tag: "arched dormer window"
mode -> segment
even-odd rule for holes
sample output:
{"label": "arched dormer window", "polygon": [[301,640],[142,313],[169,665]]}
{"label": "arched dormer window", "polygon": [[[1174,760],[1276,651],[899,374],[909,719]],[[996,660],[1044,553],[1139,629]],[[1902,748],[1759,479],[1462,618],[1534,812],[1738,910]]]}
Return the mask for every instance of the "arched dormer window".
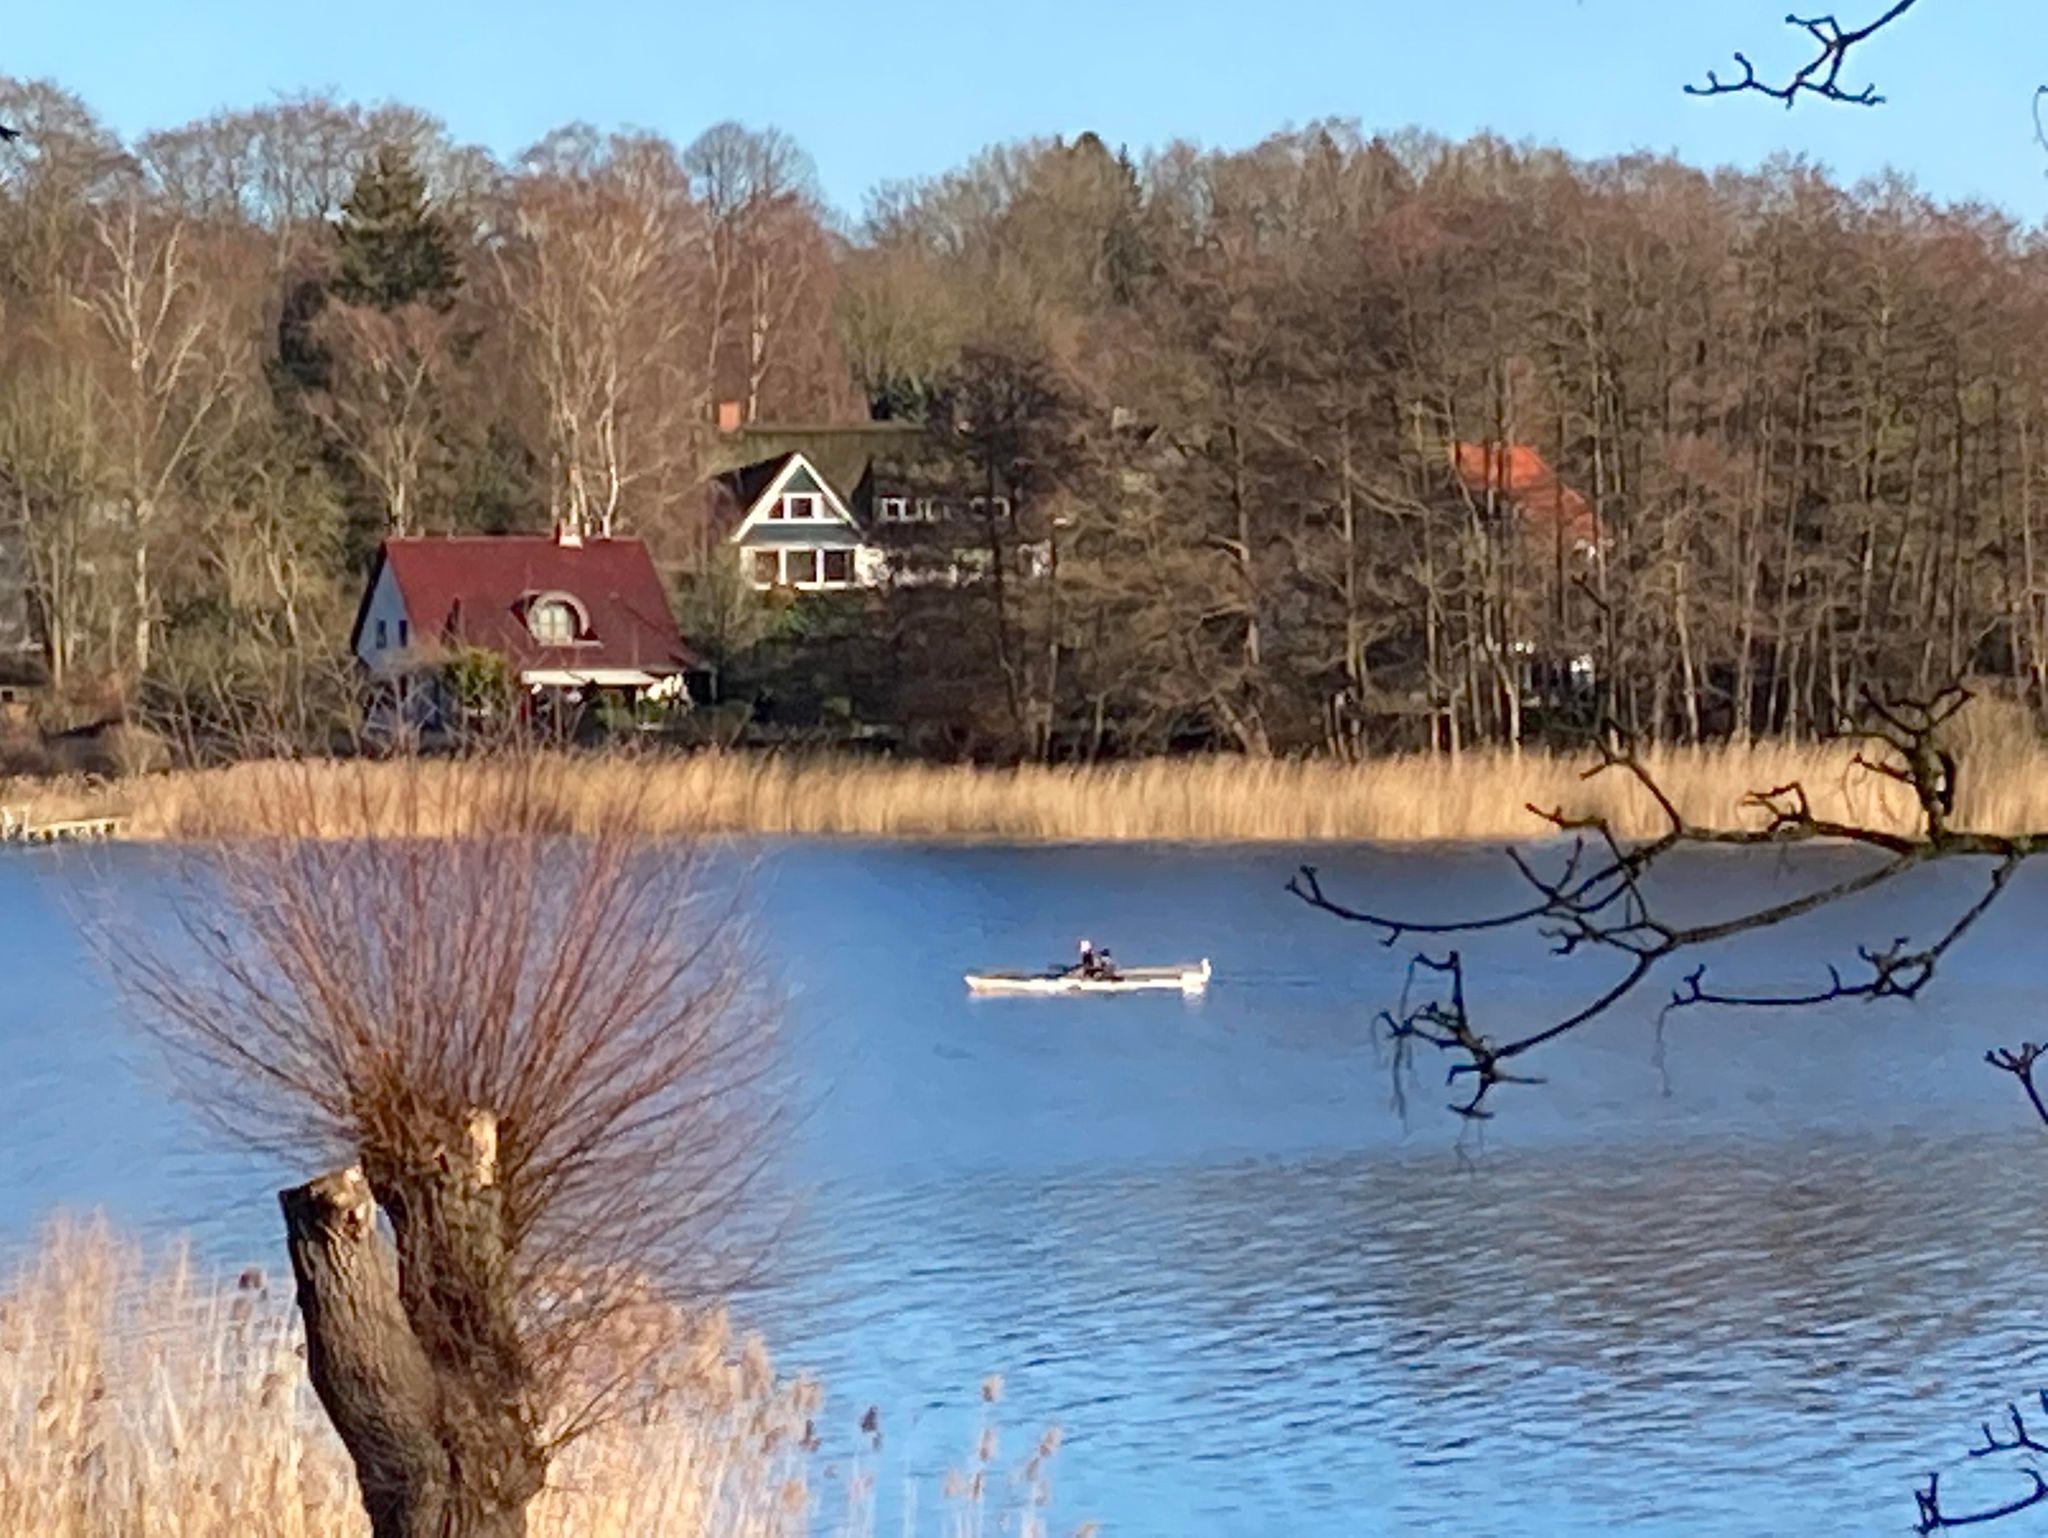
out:
{"label": "arched dormer window", "polygon": [[537,643],[550,646],[568,646],[590,638],[588,618],[581,604],[571,595],[556,590],[531,595],[525,603],[525,620],[529,632]]}

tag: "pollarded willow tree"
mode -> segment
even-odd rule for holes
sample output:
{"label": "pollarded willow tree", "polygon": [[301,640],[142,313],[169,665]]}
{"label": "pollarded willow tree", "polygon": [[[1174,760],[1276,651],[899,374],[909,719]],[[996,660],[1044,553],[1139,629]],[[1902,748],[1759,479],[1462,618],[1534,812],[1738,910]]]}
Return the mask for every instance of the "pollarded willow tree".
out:
{"label": "pollarded willow tree", "polygon": [[[1397,1097],[1422,1050],[1444,1054],[1453,1114],[1469,1120],[1490,1119],[1502,1088],[1542,1083],[1530,1068],[1542,1049],[1645,997],[1659,980],[1671,983],[1663,1014],[1705,1007],[1798,1010],[1837,1001],[1913,1000],[1930,985],[1943,961],[2008,889],[2023,864],[2048,853],[2048,831],[1997,835],[1971,830],[1957,808],[1961,766],[1950,742],[1969,693],[1953,685],[1925,702],[1868,696],[1861,719],[1844,734],[1857,745],[1852,769],[1901,790],[1905,814],[1892,820],[1844,821],[1819,814],[1807,787],[1797,781],[1751,793],[1741,826],[1715,826],[1689,818],[1663,786],[1645,757],[1610,734],[1586,776],[1627,776],[1656,810],[1662,829],[1646,839],[1624,837],[1613,818],[1531,806],[1531,813],[1568,841],[1554,864],[1533,853],[1510,852],[1522,899],[1493,915],[1422,919],[1352,907],[1328,891],[1314,867],[1302,867],[1289,889],[1312,908],[1373,930],[1388,946],[1419,938],[1401,1001],[1376,1017],[1378,1038],[1390,1045]],[[1809,986],[1782,991],[1724,987],[1693,954],[1704,947],[1779,928],[1856,895],[1895,889],[1907,875],[1936,864],[1973,866],[1980,882],[1931,932],[1871,943],[1819,970]],[[1843,846],[1864,856],[1851,872],[1808,878],[1797,892],[1705,918],[1675,919],[1659,877],[1681,852],[1709,847],[1778,850],[1797,846]],[[1483,1001],[1471,985],[1457,939],[1499,931],[1537,931],[1560,957],[1585,956],[1611,963],[1611,980],[1558,1017],[1493,1026],[1488,1019],[1517,1014],[1510,1001]],[[1920,1534],[1976,1524],[2048,1502],[2048,1479],[2022,1460],[2026,1489],[2004,1505],[1959,1513],[1943,1509],[1937,1473],[1916,1494]],[[2014,1077],[2035,1113],[2048,1124],[2048,1100],[2038,1076],[2048,1045],[2031,1040],[1987,1049],[1986,1063]],[[2001,1433],[1987,1425],[1971,1457],[2048,1454],[2015,1404]]]}
{"label": "pollarded willow tree", "polygon": [[290,1158],[331,1162],[327,1172],[280,1194],[313,1386],[351,1458],[375,1538],[516,1538],[560,1448],[660,1392],[663,1342],[643,1329],[649,1307],[703,1300],[731,1281],[731,1220],[764,1145],[769,1026],[732,912],[688,851],[646,845],[626,804],[589,805],[560,757],[512,751],[465,762],[271,765],[252,785],[264,836],[204,843],[182,897],[179,941],[117,944],[113,960],[154,1023],[196,1104],[229,1134]]}

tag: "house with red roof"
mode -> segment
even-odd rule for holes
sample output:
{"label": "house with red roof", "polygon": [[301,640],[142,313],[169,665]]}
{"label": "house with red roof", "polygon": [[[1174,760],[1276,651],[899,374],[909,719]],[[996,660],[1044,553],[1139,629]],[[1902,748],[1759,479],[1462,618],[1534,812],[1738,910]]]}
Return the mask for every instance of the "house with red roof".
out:
{"label": "house with red roof", "polygon": [[1466,493],[1479,499],[1491,494],[1518,515],[1531,542],[1546,550],[1559,544],[1572,555],[1593,556],[1599,553],[1601,532],[1596,516],[1584,496],[1564,483],[1535,449],[1523,444],[1453,442],[1450,449],[1455,472]]}
{"label": "house with red roof", "polygon": [[[1525,444],[1453,442],[1450,447],[1451,466],[1465,496],[1486,501],[1496,514],[1512,518],[1532,558],[1539,562],[1596,563],[1602,555],[1602,530],[1597,516],[1586,498],[1563,481],[1535,449]],[[1523,704],[1555,703],[1564,698],[1588,696],[1595,685],[1595,658],[1583,650],[1561,656],[1545,656],[1533,639],[1517,636],[1507,643]]]}
{"label": "house with red roof", "polygon": [[659,573],[644,542],[628,538],[584,538],[569,534],[395,537],[384,540],[373,563],[354,627],[350,648],[373,679],[396,686],[434,674],[454,655],[479,650],[504,658],[526,691],[579,703],[600,695],[688,703],[686,676],[698,663],[678,632]]}

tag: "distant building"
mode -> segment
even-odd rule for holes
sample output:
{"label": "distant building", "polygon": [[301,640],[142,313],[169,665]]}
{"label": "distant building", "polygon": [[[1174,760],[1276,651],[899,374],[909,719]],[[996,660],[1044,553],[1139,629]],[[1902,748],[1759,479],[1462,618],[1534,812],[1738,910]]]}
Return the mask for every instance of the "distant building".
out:
{"label": "distant building", "polygon": [[452,656],[477,649],[505,658],[519,684],[531,694],[554,694],[578,701],[606,693],[634,701],[647,698],[687,701],[686,676],[697,664],[678,632],[661,579],[645,545],[637,539],[507,535],[391,538],[383,542],[371,569],[354,627],[350,648],[371,676],[408,704],[408,719],[423,725],[447,708],[431,682]]}
{"label": "distant building", "polygon": [[[1452,466],[1465,494],[1476,499],[1491,498],[1496,511],[1514,516],[1533,560],[1560,561],[1572,569],[1598,563],[1603,553],[1603,533],[1594,510],[1584,496],[1564,482],[1533,447],[1523,444],[1452,443]],[[1596,683],[1595,660],[1589,652],[1545,655],[1534,641],[1518,635],[1508,645],[1522,698],[1529,703],[1588,696]]]}
{"label": "distant building", "polygon": [[915,424],[885,421],[833,426],[741,425],[735,410],[722,409],[710,459],[711,519],[746,582],[758,590],[831,591],[971,578],[985,566],[990,523],[1014,540],[1028,571],[1034,547],[1017,531],[1014,510],[1005,495],[984,496],[961,488],[959,461],[938,436]]}
{"label": "distant building", "polygon": [[737,550],[742,574],[751,585],[762,590],[784,587],[807,591],[876,586],[882,581],[888,566],[885,551],[871,540],[845,498],[801,451],[793,451],[731,471],[721,480],[739,507],[739,520],[727,539]]}
{"label": "distant building", "polygon": [[1543,550],[1561,545],[1568,554],[1583,558],[1598,557],[1603,537],[1595,514],[1583,495],[1563,483],[1535,449],[1523,444],[1486,444],[1459,442],[1451,446],[1452,464],[1466,493],[1478,499],[1490,495],[1518,515],[1532,544]]}

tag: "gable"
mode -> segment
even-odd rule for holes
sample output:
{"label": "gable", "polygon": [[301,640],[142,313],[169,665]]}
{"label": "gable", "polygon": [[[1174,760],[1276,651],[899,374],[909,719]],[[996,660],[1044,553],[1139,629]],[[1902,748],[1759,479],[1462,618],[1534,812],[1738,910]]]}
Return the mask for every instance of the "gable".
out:
{"label": "gable", "polygon": [[[351,649],[356,657],[367,666],[377,668],[396,663],[408,649],[413,638],[402,624],[409,616],[394,567],[385,559],[380,551],[373,576],[365,592],[352,637]],[[381,628],[382,644],[378,641]]]}
{"label": "gable", "polygon": [[[859,533],[859,524],[837,491],[820,475],[801,452],[792,452],[749,504],[739,524],[730,537],[732,544],[745,543],[757,529],[767,528]],[[780,517],[780,504],[787,495],[808,495],[817,497],[815,517],[792,519]]]}
{"label": "gable", "polygon": [[807,493],[822,494],[826,489],[824,483],[814,472],[807,462],[798,456],[790,467],[781,489],[783,494],[796,493],[800,494]]}

